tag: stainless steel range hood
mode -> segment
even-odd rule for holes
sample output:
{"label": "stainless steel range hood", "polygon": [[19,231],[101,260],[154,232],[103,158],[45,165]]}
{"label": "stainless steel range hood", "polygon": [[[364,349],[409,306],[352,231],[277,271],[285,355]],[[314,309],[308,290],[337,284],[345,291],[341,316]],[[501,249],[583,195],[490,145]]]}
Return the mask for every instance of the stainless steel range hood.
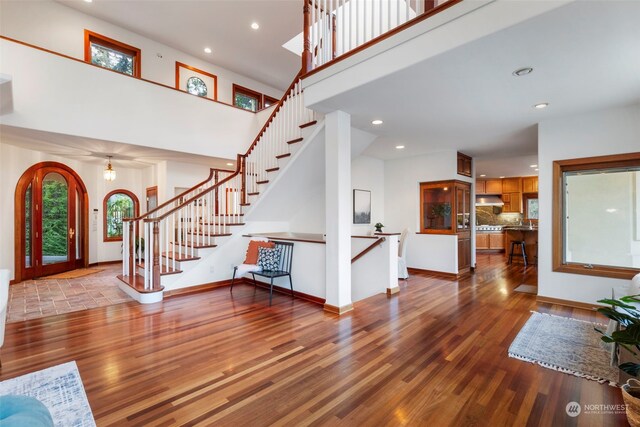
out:
{"label": "stainless steel range hood", "polygon": [[503,206],[504,204],[500,197],[493,195],[477,195],[476,198],[476,206]]}

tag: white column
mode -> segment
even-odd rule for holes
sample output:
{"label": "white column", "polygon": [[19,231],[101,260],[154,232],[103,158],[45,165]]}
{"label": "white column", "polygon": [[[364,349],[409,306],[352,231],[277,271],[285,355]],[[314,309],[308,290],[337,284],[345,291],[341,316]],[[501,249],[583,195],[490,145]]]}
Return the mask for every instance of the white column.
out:
{"label": "white column", "polygon": [[325,116],[325,148],[326,220],[326,297],[325,310],[340,313],[352,310],[351,289],[351,236],[352,211],[351,188],[351,137],[350,115],[341,111],[335,111]]}

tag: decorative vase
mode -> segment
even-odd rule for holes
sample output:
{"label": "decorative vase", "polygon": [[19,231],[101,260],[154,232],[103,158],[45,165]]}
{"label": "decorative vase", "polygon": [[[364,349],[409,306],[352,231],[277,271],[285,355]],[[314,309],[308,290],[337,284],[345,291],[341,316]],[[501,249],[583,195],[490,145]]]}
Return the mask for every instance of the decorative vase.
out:
{"label": "decorative vase", "polygon": [[640,293],[640,273],[633,277],[629,286],[628,293],[628,295],[636,295]]}
{"label": "decorative vase", "polygon": [[633,427],[640,427],[640,381],[634,378],[628,380],[621,388],[624,401],[626,405],[626,413],[629,424]]}

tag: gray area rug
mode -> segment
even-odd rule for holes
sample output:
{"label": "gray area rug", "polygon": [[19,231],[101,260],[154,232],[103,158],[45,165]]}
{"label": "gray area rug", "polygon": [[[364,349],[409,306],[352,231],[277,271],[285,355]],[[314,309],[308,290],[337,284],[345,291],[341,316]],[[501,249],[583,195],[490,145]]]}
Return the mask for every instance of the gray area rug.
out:
{"label": "gray area rug", "polygon": [[537,364],[546,368],[616,386],[618,382],[618,368],[610,364],[611,358],[610,353],[601,346],[601,335],[595,331],[594,327],[604,330],[606,325],[599,324],[547,314],[533,312],[530,318],[525,324],[509,348],[510,357]]}
{"label": "gray area rug", "polygon": [[531,294],[537,295],[538,290],[538,286],[522,284],[517,287],[513,290],[516,292],[526,293]]}
{"label": "gray area rug", "polygon": [[70,362],[0,382],[0,395],[26,395],[40,400],[50,411],[55,426],[64,427],[92,427],[96,426],[87,398],[75,361]]}

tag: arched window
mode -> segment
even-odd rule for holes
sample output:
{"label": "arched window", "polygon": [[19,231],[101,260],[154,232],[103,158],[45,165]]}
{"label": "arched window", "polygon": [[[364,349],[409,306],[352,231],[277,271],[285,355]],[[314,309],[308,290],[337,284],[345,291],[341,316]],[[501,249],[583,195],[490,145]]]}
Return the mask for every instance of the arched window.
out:
{"label": "arched window", "polygon": [[111,192],[106,195],[103,202],[103,229],[104,241],[121,241],[123,234],[123,219],[137,217],[139,214],[139,203],[137,197],[131,192],[123,189],[119,189]]}

